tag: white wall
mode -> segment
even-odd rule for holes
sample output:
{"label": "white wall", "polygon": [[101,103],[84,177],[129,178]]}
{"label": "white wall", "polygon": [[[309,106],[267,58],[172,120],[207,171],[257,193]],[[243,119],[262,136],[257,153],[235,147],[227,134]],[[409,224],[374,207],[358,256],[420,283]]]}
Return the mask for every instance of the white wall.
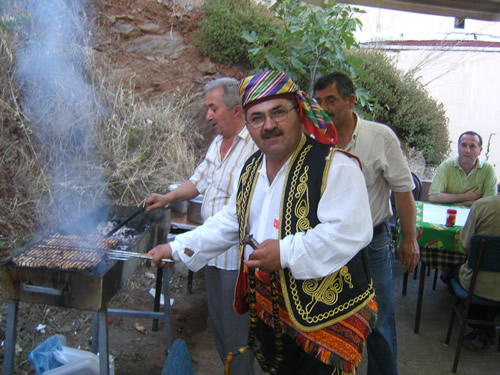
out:
{"label": "white wall", "polygon": [[[418,68],[417,74],[432,96],[444,105],[449,121],[449,126],[452,156],[456,155],[458,137],[463,131],[474,130],[483,136],[483,150],[481,158],[485,158],[489,135],[496,133],[491,139],[489,158],[489,162],[495,165],[497,177],[500,177],[500,49],[461,48],[443,49],[423,49],[416,50],[396,50],[399,68],[405,71]],[[362,8],[368,12],[360,17],[364,25],[362,32],[356,35],[363,42],[377,40],[478,40],[500,42],[500,22],[465,20],[465,29],[454,29],[454,18],[435,16],[406,12],[364,7]]]}

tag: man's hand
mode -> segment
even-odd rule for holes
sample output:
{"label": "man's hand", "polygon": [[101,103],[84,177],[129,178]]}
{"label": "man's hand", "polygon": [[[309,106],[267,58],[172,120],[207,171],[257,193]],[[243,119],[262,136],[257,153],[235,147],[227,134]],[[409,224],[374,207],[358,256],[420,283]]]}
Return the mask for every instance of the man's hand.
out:
{"label": "man's hand", "polygon": [[480,194],[475,192],[478,188],[477,186],[469,190],[464,193],[464,197],[463,201],[475,201],[481,198],[483,196]]}
{"label": "man's hand", "polygon": [[259,245],[258,249],[253,251],[249,259],[244,262],[250,268],[257,268],[261,271],[266,272],[273,272],[277,271],[281,268],[280,255],[279,240],[265,240]]}
{"label": "man's hand", "polygon": [[169,204],[167,197],[166,199],[166,195],[156,194],[157,193],[152,193],[148,198],[145,203],[146,211],[150,211],[156,209],[164,207],[168,202]]}
{"label": "man's hand", "polygon": [[151,262],[153,266],[168,267],[172,265],[174,263],[166,262],[162,262],[161,259],[163,258],[168,259],[172,259],[172,250],[170,245],[168,244],[161,244],[152,249],[147,254],[152,256],[152,258]]}
{"label": "man's hand", "polygon": [[402,240],[398,250],[398,259],[404,266],[404,270],[410,273],[413,272],[420,258],[419,247],[417,242],[416,227],[416,211],[415,204],[412,192],[394,192],[394,196],[396,205],[396,209],[399,214],[402,234]]}
{"label": "man's hand", "polygon": [[418,244],[415,237],[408,239],[403,237],[398,249],[397,253],[399,261],[404,265],[404,271],[409,273],[413,272],[419,261],[420,257]]}

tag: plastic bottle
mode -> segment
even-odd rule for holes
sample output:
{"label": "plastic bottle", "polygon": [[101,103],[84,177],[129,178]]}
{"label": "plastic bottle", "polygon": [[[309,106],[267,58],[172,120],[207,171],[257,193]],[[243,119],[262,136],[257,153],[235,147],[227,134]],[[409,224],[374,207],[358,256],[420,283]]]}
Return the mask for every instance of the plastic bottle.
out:
{"label": "plastic bottle", "polygon": [[446,225],[447,227],[451,227],[455,226],[457,211],[456,209],[449,209],[447,210],[446,219]]}

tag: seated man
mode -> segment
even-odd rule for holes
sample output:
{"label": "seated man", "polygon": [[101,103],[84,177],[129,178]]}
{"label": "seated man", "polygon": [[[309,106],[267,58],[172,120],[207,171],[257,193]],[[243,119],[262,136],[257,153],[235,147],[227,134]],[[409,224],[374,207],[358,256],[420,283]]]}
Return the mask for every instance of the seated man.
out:
{"label": "seated man", "polygon": [[[470,239],[473,234],[481,234],[500,235],[500,195],[497,195],[477,200],[472,206],[466,223],[461,233],[461,241],[465,250],[469,247]],[[476,279],[475,290],[475,295],[496,301],[500,301],[500,275],[495,273],[485,272],[481,272]],[[473,350],[488,348],[489,344],[493,344],[495,337],[495,327],[471,325],[473,327],[473,331],[464,337],[464,346]],[[496,315],[500,312],[496,309],[486,306],[472,305],[468,317],[483,320],[494,320]],[[472,275],[472,270],[466,263],[456,268],[455,277],[464,289],[468,289]]]}
{"label": "seated man", "polygon": [[458,157],[449,159],[443,162],[438,168],[435,176],[429,190],[429,201],[433,203],[461,205],[470,205],[480,198],[495,195],[497,192],[497,181],[495,172],[493,166],[487,162],[481,161],[478,158],[482,150],[482,139],[480,135],[472,131],[468,131],[459,136],[458,142]]}

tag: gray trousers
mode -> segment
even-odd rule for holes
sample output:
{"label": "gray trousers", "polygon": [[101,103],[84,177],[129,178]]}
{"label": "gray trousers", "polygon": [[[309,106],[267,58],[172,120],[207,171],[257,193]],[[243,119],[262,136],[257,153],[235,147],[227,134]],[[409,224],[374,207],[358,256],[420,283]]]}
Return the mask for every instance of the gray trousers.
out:
{"label": "gray trousers", "polygon": [[[226,357],[229,352],[235,352],[241,347],[247,346],[249,326],[249,314],[240,315],[235,312],[233,307],[235,287],[238,275],[238,271],[224,270],[208,266],[205,269],[205,279],[207,294],[208,311],[214,338],[217,350],[223,362],[226,362]],[[253,355],[249,349],[246,353],[234,357],[231,368],[231,373],[237,375],[253,375]]]}

